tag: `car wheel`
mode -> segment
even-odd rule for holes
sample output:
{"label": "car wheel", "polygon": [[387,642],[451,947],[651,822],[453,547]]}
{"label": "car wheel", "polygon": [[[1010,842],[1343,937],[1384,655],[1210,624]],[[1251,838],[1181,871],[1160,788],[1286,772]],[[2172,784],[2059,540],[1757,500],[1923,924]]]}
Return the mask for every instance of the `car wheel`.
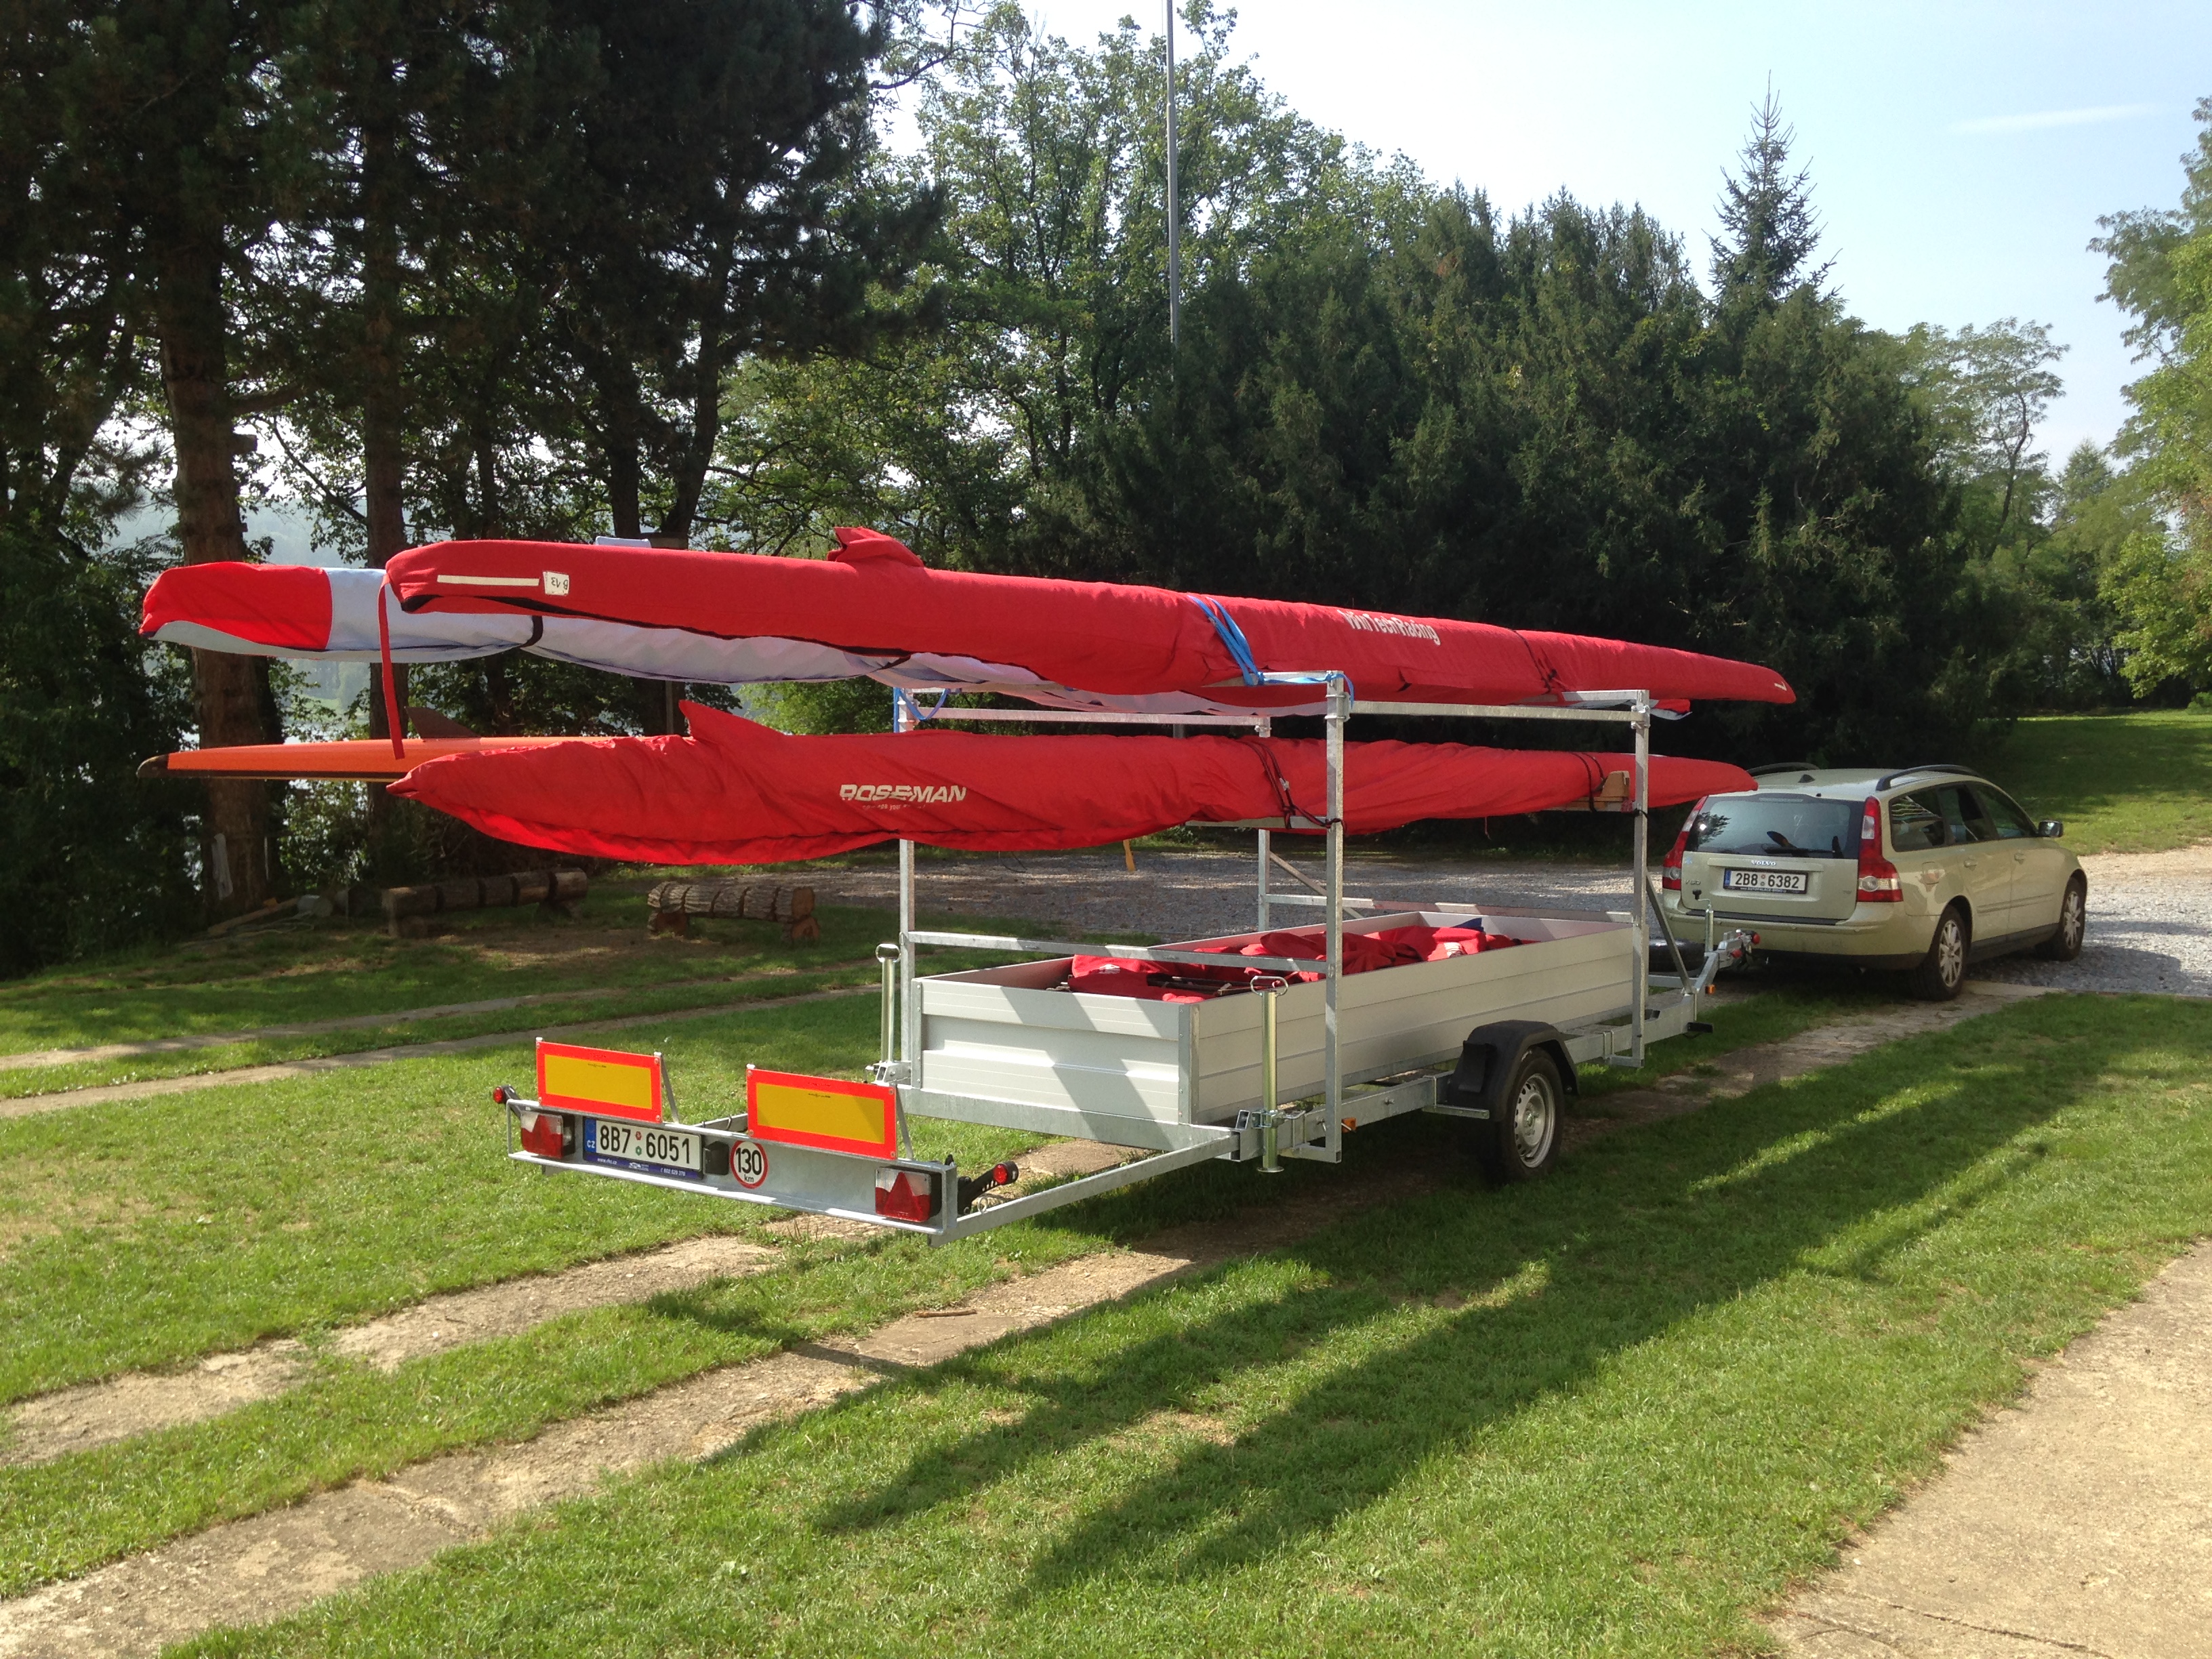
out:
{"label": "car wheel", "polygon": [[1522,1055],[1494,1119],[1475,1124],[1477,1157],[1488,1179],[1500,1184],[1531,1180],[1547,1171],[1555,1160],[1561,1134],[1563,1088],[1558,1066],[1547,1050],[1533,1048]]}
{"label": "car wheel", "polygon": [[2078,873],[2069,882],[2063,896],[2057,931],[2050,938],[2035,947],[2034,954],[2045,960],[2072,961],[2080,955],[2086,936],[2086,878]]}
{"label": "car wheel", "polygon": [[1956,999],[1964,985],[1972,940],[1971,923],[1963,907],[1955,903],[1947,908],[1938,921],[1927,956],[1911,973],[1911,988],[1916,997],[1930,1001],[1947,1001]]}

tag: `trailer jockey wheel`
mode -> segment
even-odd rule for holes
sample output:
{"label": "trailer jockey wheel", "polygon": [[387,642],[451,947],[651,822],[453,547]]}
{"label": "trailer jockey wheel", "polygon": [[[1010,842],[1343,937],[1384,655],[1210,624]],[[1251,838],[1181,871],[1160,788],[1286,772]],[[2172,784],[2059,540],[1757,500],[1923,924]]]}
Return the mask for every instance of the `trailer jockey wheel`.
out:
{"label": "trailer jockey wheel", "polygon": [[1534,1179],[1549,1169],[1556,1158],[1561,1133],[1563,1089],[1557,1065],[1547,1050],[1534,1047],[1523,1054],[1489,1121],[1475,1121],[1476,1154],[1485,1173],[1492,1182],[1500,1184]]}

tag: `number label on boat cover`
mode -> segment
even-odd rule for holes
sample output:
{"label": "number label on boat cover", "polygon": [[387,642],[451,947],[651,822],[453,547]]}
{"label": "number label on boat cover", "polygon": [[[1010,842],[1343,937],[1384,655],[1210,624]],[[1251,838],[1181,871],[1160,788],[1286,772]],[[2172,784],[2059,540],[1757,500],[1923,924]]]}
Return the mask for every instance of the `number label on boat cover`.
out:
{"label": "number label on boat cover", "polygon": [[808,1146],[824,1150],[892,1158],[896,1156],[896,1115],[894,1092],[890,1087],[753,1068],[747,1076],[747,1133],[755,1139]]}

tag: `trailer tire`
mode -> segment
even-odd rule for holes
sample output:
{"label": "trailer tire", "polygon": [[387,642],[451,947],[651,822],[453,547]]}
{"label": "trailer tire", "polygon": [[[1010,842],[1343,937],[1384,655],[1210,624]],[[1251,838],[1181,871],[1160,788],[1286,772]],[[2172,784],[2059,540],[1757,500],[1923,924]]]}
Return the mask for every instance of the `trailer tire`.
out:
{"label": "trailer tire", "polygon": [[1563,1129],[1565,1090],[1558,1065],[1546,1048],[1532,1046],[1522,1053],[1489,1121],[1476,1121],[1475,1156],[1490,1182],[1500,1185],[1532,1180],[1547,1171],[1556,1160]]}

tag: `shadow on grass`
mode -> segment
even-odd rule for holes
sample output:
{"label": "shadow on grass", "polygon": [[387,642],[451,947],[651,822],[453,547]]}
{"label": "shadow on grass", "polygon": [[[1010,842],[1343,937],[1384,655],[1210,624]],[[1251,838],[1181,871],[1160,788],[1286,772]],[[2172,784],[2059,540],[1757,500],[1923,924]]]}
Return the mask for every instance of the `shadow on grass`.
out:
{"label": "shadow on grass", "polygon": [[[1286,1399],[1225,1444],[1200,1443],[1073,1526],[1031,1569],[1035,1591],[1147,1571],[1174,1579],[1239,1568],[1312,1539],[1387,1494],[1425,1460],[1557,1390],[1571,1390],[1622,1352],[1794,1270],[1878,1281],[1894,1256],[1964,1212],[2005,1194],[2040,1160],[2033,1146],[2008,1149],[2143,1041],[2140,1026],[2100,1021],[2090,1005],[2054,1012],[2070,1041],[2028,1056],[1999,1047],[2007,1015],[1989,1016],[1977,1041],[1957,1033],[1905,1044],[1797,1085],[1766,1088],[1691,1118],[1601,1141],[1550,1182],[1489,1195],[1468,1185],[1357,1217],[1278,1255],[1307,1267],[1299,1289],[1048,1371],[1030,1338],[954,1361],[931,1376],[1016,1389],[1037,1402],[1022,1418],[916,1449],[899,1475],[819,1510],[816,1523],[830,1532],[868,1530],[975,1494],[1031,1463],[1219,1395],[1238,1376],[1327,1344],[1370,1350]],[[1376,1338],[1409,1299],[1448,1291],[1477,1302],[1403,1339]],[[1446,1139],[1433,1125],[1416,1124],[1392,1146],[1367,1146],[1369,1155],[1434,1157]],[[1542,1288],[1516,1295],[1511,1282],[1539,1266]]]}

